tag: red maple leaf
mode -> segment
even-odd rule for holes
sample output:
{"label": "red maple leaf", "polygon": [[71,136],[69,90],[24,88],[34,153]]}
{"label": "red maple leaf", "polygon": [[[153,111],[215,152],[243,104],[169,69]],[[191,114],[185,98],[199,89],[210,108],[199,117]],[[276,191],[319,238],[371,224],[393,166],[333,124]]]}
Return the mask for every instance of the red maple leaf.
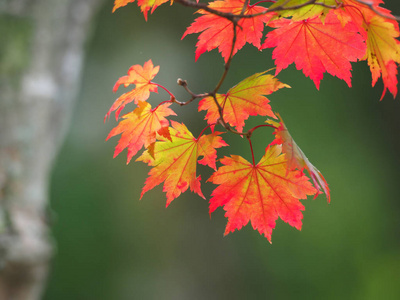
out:
{"label": "red maple leaf", "polygon": [[126,148],[128,148],[127,163],[129,163],[132,158],[143,146],[147,148],[148,146],[156,141],[156,134],[157,132],[167,137],[169,132],[164,130],[169,127],[169,122],[165,117],[172,115],[176,115],[169,107],[172,103],[163,104],[154,109],[151,109],[151,105],[146,102],[139,102],[138,107],[133,111],[123,116],[123,120],[114,128],[110,132],[106,140],[122,133],[121,137],[115,149],[114,158]]}
{"label": "red maple leaf", "polygon": [[[197,47],[195,57],[195,61],[205,52],[218,48],[226,62],[230,55],[232,47],[234,28],[233,23],[227,19],[207,12],[202,10],[196,12],[204,15],[199,17],[186,29],[182,39],[188,34],[203,32],[198,37]],[[236,31],[236,41],[232,56],[248,42],[259,48],[261,44],[262,33],[264,28],[264,23],[268,23],[273,14],[262,15],[252,18],[242,18],[238,23]],[[245,0],[224,0],[222,1],[215,1],[210,3],[209,7],[222,12],[236,14],[240,14],[245,4]],[[244,12],[245,15],[262,13],[268,10],[264,7],[248,5]]]}
{"label": "red maple leaf", "polygon": [[131,84],[136,84],[135,88],[129,92],[123,94],[115,101],[106,115],[105,119],[109,117],[112,111],[116,111],[115,115],[117,121],[120,113],[125,106],[127,104],[133,101],[136,105],[139,101],[146,101],[149,97],[151,92],[157,92],[157,85],[150,81],[155,77],[159,70],[159,66],[154,67],[152,61],[150,60],[145,62],[143,67],[140,65],[132,65],[128,71],[128,75],[119,78],[115,84],[113,88],[113,92],[117,91],[120,85],[127,87]]}
{"label": "red maple leaf", "polygon": [[333,11],[330,11],[326,17],[323,23],[319,17],[300,21],[293,21],[285,19],[281,19],[270,23],[270,26],[279,28],[267,33],[267,38],[261,48],[267,48],[276,47],[273,52],[273,56],[277,67],[276,74],[287,67],[292,63],[296,64],[297,69],[302,69],[304,74],[312,79],[318,89],[324,72],[328,72],[332,75],[344,80],[351,87],[351,65],[350,63],[362,58],[365,54],[366,46],[362,37],[358,33],[356,26],[352,23],[348,23],[343,27]]}
{"label": "red maple leaf", "polygon": [[304,206],[300,203],[299,199],[306,199],[307,195],[314,195],[316,191],[307,178],[301,171],[287,171],[285,155],[281,155],[281,146],[276,145],[267,148],[265,154],[256,166],[239,156],[224,157],[220,162],[225,165],[221,167],[208,180],[219,185],[213,192],[210,201],[210,214],[219,206],[224,206],[225,215],[228,219],[225,235],[237,229],[239,230],[250,221],[253,227],[267,238],[271,243],[271,235],[278,217],[296,228],[301,229]]}

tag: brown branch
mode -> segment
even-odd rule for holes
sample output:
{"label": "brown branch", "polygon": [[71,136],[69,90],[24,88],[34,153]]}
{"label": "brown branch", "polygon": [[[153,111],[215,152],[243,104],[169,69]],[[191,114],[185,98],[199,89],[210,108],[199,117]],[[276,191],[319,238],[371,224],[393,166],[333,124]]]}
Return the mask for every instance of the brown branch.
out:
{"label": "brown branch", "polygon": [[[237,34],[236,30],[238,26],[238,21],[239,19],[235,17],[231,20],[233,27],[233,31],[232,44],[229,57],[224,67],[224,72],[219,81],[217,85],[211,94],[218,109],[221,124],[228,130],[230,130],[231,129],[229,125],[225,122],[223,115],[223,109],[224,109],[218,102],[216,96],[216,94],[222,85],[225,80],[230,68],[230,66],[234,53],[237,38]],[[240,16],[244,15],[244,13],[249,2],[249,0],[246,0],[241,11]]]}
{"label": "brown branch", "polygon": [[[338,8],[342,5],[328,5],[324,3],[318,2],[315,0],[310,0],[302,4],[292,6],[288,7],[285,7],[286,2],[281,5],[271,8],[261,13],[244,15],[243,13],[239,14],[235,14],[222,12],[211,8],[206,4],[202,3],[198,3],[188,0],[176,0],[174,1],[184,6],[196,8],[206,11],[210,13],[227,19],[232,21],[236,18],[242,19],[243,18],[251,18],[263,15],[274,12],[288,10],[294,10],[310,5],[316,5],[334,9]],[[248,3],[248,1],[245,2]]]}
{"label": "brown branch", "polygon": [[[232,20],[235,18],[251,18],[255,17],[269,13],[288,10],[295,10],[310,5],[316,5],[332,9],[337,9],[343,6],[343,2],[337,2],[337,5],[328,5],[324,3],[320,2],[316,0],[310,0],[302,4],[292,6],[288,7],[284,6],[290,1],[287,1],[281,5],[272,8],[268,8],[265,12],[254,14],[243,15],[243,14],[236,15],[236,14],[222,12],[211,8],[207,4],[203,3],[197,3],[193,1],[189,0],[176,0],[174,1],[184,6],[196,8],[200,9],[227,19]],[[379,11],[374,4],[361,0],[353,0],[356,2],[366,6],[378,15],[383,17],[389,19],[400,21],[400,16],[396,16],[385,14]]]}

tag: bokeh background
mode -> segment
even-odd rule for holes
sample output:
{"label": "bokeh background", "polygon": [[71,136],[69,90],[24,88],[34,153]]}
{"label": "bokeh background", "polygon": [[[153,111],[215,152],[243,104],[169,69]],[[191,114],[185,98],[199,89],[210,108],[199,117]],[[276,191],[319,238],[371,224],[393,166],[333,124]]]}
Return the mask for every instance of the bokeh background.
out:
{"label": "bokeh background", "polygon": [[[46,300],[158,299],[400,299],[400,202],[398,190],[400,186],[400,101],[388,95],[379,102],[383,87],[381,81],[372,89],[370,72],[365,62],[353,65],[353,87],[326,74],[318,92],[311,80],[291,66],[277,77],[293,88],[278,91],[270,97],[272,108],[281,114],[296,141],[312,162],[322,171],[330,186],[332,202],[328,204],[324,195],[303,201],[305,207],[303,227],[300,232],[280,220],[272,234],[272,245],[249,226],[223,237],[226,221],[221,207],[209,218],[208,202],[188,191],[165,208],[166,199],[161,187],[151,190],[139,201],[141,190],[149,169],[146,165],[133,161],[126,166],[126,151],[113,160],[113,153],[118,137],[105,142],[107,134],[116,124],[114,116],[104,125],[103,117],[118,95],[112,93],[113,83],[134,64],[141,64],[150,59],[161,67],[155,81],[167,87],[183,101],[188,98],[182,88],[176,85],[177,78],[186,79],[194,92],[206,92],[214,87],[223,69],[223,61],[217,51],[204,54],[194,63],[196,35],[180,40],[184,30],[193,20],[193,10],[176,5],[159,7],[146,23],[137,6],[132,4],[111,14],[113,1],[107,1],[97,17],[93,36],[87,47],[87,58],[80,96],[69,134],[56,163],[51,182],[51,207],[54,217],[53,233],[57,251],[45,296]],[[260,52],[248,45],[234,57],[230,73],[222,89],[224,91],[248,76],[273,67],[270,50]],[[204,114],[198,112],[194,103],[185,107],[173,107],[179,116],[176,120],[185,122],[195,136],[205,127]],[[236,154],[252,159],[246,140],[226,134],[224,138],[232,147],[218,151],[220,155]],[[254,135],[253,142],[257,161],[261,157],[266,146],[272,139],[272,130],[259,128]],[[150,96],[152,104],[168,99],[168,95],[160,90],[159,95]],[[400,3],[386,0],[387,6],[400,15]],[[203,182],[202,189],[208,200],[214,185]],[[264,118],[252,117],[246,129],[263,122]],[[213,171],[201,166],[199,172],[205,180]]]}

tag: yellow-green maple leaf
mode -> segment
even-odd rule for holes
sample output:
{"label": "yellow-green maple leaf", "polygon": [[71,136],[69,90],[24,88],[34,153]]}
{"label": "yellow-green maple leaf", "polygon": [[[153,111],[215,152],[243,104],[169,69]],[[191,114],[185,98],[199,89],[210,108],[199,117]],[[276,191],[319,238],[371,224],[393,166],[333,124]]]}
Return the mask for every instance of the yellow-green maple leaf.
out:
{"label": "yellow-green maple leaf", "polygon": [[[216,148],[228,145],[221,139],[219,131],[208,135],[203,135],[199,138],[195,138],[185,125],[177,122],[171,121],[172,126],[169,129],[171,140],[163,137],[153,145],[154,157],[147,150],[136,160],[144,162],[153,167],[150,171],[142,191],[141,197],[147,191],[164,182],[163,191],[166,192],[167,200],[167,206],[176,198],[190,187],[190,190],[205,198],[201,191],[200,184],[201,177],[196,175],[197,162],[215,169],[216,153]],[[199,156],[204,157],[198,161]]]}
{"label": "yellow-green maple leaf", "polygon": [[[298,7],[310,1],[308,0],[279,0],[268,8],[271,9],[269,10],[281,7],[287,9],[277,11],[278,17],[292,17],[292,21],[297,21],[315,17],[315,16],[323,14],[326,15],[331,8],[327,7],[326,6],[330,6],[334,7],[338,5],[336,0],[320,0],[316,2],[326,5],[324,6],[316,4],[311,4],[300,7]],[[294,8],[296,9],[289,9]]]}
{"label": "yellow-green maple leaf", "polygon": [[388,21],[384,18],[379,16],[375,16],[364,25],[367,32],[367,52],[364,58],[368,60],[372,76],[372,85],[374,86],[380,76],[381,76],[384,84],[384,90],[381,99],[384,97],[387,88],[396,98],[397,90],[397,67],[396,63],[400,63],[400,42],[396,39],[399,35],[398,27],[396,28],[393,23]]}
{"label": "yellow-green maple leaf", "polygon": [[[254,116],[257,115],[275,117],[269,104],[270,100],[263,95],[268,95],[284,87],[289,88],[291,87],[282,83],[275,77],[269,74],[265,74],[268,71],[257,73],[245,79],[231,89],[225,94],[217,94],[216,98],[220,106],[222,107],[224,120],[232,126],[236,127],[238,131],[242,131],[245,124],[244,122],[250,115]],[[206,120],[210,124],[216,123],[220,116],[218,109],[213,98],[211,96],[203,99],[199,102],[199,110],[207,110]]]}

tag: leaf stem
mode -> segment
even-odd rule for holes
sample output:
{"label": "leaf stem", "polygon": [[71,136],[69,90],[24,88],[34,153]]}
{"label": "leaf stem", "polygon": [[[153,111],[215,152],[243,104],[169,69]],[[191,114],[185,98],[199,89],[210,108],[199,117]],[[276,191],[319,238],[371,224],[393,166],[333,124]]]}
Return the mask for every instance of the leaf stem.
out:
{"label": "leaf stem", "polygon": [[263,125],[258,125],[254,127],[247,131],[246,135],[249,139],[250,138],[255,130],[261,127],[268,127],[272,128],[277,129],[275,126],[267,124],[261,124]]}
{"label": "leaf stem", "polygon": [[253,148],[252,144],[251,139],[250,137],[247,137],[247,139],[249,143],[251,151],[252,157],[253,167],[255,167],[255,161]]}
{"label": "leaf stem", "polygon": [[255,3],[250,5],[249,3],[248,8],[253,8],[253,7],[263,3],[276,3],[276,1],[274,0],[263,0],[259,1]]}
{"label": "leaf stem", "polygon": [[160,84],[153,82],[149,82],[152,84],[156,85],[158,87],[162,88],[164,90],[170,95],[171,99],[170,101],[172,101],[172,99],[175,99],[175,96],[165,87]]}
{"label": "leaf stem", "polygon": [[156,107],[151,110],[153,112],[157,110],[162,104],[168,103],[172,103],[173,102],[171,98],[170,100],[163,101],[159,103]]}
{"label": "leaf stem", "polygon": [[200,133],[197,139],[195,140],[198,141],[205,131],[206,130],[212,126],[215,126],[216,124],[217,123],[214,123],[207,125]]}

